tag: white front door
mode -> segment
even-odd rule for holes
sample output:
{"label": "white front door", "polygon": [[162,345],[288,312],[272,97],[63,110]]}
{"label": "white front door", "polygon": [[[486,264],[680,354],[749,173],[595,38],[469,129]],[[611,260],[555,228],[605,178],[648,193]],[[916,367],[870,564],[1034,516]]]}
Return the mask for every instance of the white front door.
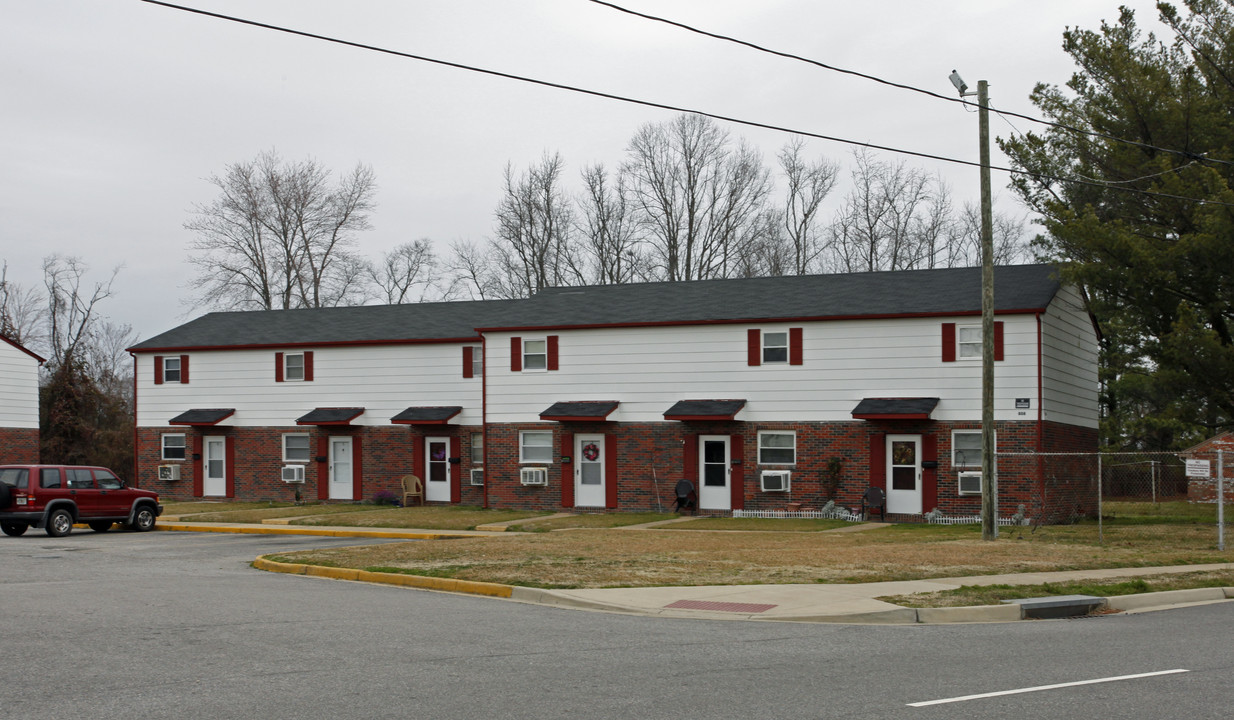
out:
{"label": "white front door", "polygon": [[890,513],[918,514],[922,513],[922,490],[921,435],[888,435],[886,439],[886,458],[887,476],[886,510]]}
{"label": "white front door", "polygon": [[329,488],[328,495],[329,499],[346,500],[354,500],[354,477],[352,451],[352,439],[348,437],[330,437],[329,442]]}
{"label": "white front door", "polygon": [[449,461],[449,437],[430,437],[425,439],[426,474],[425,483],[425,500],[436,502],[451,502],[450,486],[451,467]]}
{"label": "white front door", "polygon": [[212,497],[222,497],[226,495],[226,438],[217,436],[208,436],[203,439],[204,456],[203,461],[203,484],[202,488],[203,496]]}
{"label": "white front door", "polygon": [[581,434],[575,436],[575,507],[602,507],[606,506],[605,473],[605,436],[601,434]]}
{"label": "white front door", "polygon": [[730,437],[726,435],[700,435],[699,440],[699,485],[698,494],[699,508],[706,510],[731,510],[730,467]]}

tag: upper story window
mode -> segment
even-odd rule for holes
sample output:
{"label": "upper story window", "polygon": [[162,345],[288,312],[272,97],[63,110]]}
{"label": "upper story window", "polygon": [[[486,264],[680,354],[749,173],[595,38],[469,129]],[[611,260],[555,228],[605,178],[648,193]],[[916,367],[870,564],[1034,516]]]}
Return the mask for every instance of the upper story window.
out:
{"label": "upper story window", "polygon": [[535,371],[558,371],[558,336],[551,335],[543,338],[531,338],[511,337],[511,371],[518,372],[526,370]]}
{"label": "upper story window", "polygon": [[747,332],[748,366],[756,366],[767,364],[803,365],[803,328],[766,331],[751,328]]}
{"label": "upper story window", "polygon": [[162,449],[161,456],[161,460],[182,460],[186,459],[186,436],[183,434],[163,434],[161,440]]}
{"label": "upper story window", "polygon": [[462,349],[462,370],[464,378],[469,378],[482,377],[483,373],[483,347],[465,346]]}
{"label": "upper story window", "polygon": [[310,459],[310,436],[305,433],[295,433],[282,435],[283,457],[283,461],[290,463],[308,463]]}
{"label": "upper story window", "polygon": [[307,351],[299,353],[285,353],[281,352],[275,353],[275,382],[281,382],[289,381],[294,382],[302,381],[307,382],[313,380],[313,351]]}
{"label": "upper story window", "polygon": [[795,432],[789,431],[763,431],[758,433],[758,464],[767,464],[788,465],[795,464],[796,460],[795,453]]}
{"label": "upper story window", "polygon": [[288,353],[284,355],[284,378],[288,381],[300,381],[304,380],[304,355]]}
{"label": "upper story window", "polygon": [[[983,330],[980,324],[957,325],[956,323],[942,323],[942,362],[953,362],[958,360],[979,361],[983,358]],[[993,338],[994,361],[1004,360],[1004,322],[995,320]]]}
{"label": "upper story window", "polygon": [[980,359],[982,355],[982,328],[978,326],[958,326],[957,331],[957,354],[960,359]]}
{"label": "upper story window", "polygon": [[522,431],[520,435],[520,448],[519,463],[550,463],[552,459],[552,443],[553,433],[549,431]]}
{"label": "upper story window", "polygon": [[173,383],[189,383],[189,358],[186,354],[178,356],[154,356],[154,384]]}

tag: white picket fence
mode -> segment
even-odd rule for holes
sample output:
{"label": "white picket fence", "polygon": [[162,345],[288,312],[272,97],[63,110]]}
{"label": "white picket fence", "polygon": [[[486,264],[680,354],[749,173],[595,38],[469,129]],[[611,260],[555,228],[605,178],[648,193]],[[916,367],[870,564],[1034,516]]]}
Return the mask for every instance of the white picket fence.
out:
{"label": "white picket fence", "polygon": [[801,519],[834,519],[852,522],[862,522],[861,516],[847,509],[838,507],[827,511],[819,510],[797,511],[775,510],[732,510],[732,518],[749,518],[782,519],[788,518]]}

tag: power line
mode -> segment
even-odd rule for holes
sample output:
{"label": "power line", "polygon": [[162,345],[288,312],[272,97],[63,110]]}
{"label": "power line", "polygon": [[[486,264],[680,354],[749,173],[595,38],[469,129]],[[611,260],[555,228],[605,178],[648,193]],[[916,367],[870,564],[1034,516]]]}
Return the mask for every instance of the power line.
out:
{"label": "power line", "polygon": [[[629,9],[604,0],[588,0],[593,3],[627,14],[651,21],[665,24],[707,37],[740,45],[765,53],[802,62],[832,71],[862,78],[892,87],[922,94],[930,97],[968,106],[977,107],[976,103],[960,98],[944,95],[918,87],[891,81],[872,75],[827,64],[820,61],[773,49],[733,37],[700,29],[677,21]],[[1178,155],[1193,161],[1202,161],[1234,166],[1234,162],[1211,158],[1203,154],[1171,149],[1131,140],[1009,111],[1002,111],[1007,115],[1055,128],[1152,150]]]}
{"label": "power line", "polygon": [[[598,91],[414,54],[294,29],[156,0],[141,0],[145,3],[297,36],[444,66],[570,92],[653,108],[697,115],[729,123],[888,152],[972,167],[982,167],[978,162],[853,140],[676,106]],[[989,166],[993,170],[1061,183],[1073,183],[1209,205],[1234,207],[1233,203],[1120,187],[999,166]]]}

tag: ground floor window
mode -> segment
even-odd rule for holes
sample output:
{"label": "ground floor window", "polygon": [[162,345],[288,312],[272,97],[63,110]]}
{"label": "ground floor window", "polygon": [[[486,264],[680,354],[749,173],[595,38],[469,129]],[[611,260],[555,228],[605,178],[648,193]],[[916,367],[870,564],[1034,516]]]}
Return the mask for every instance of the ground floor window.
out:
{"label": "ground floor window", "polygon": [[795,432],[789,431],[763,431],[758,433],[758,464],[792,465],[796,463],[795,450]]}
{"label": "ground floor window", "polygon": [[285,434],[282,436],[283,444],[283,458],[284,462],[293,463],[305,463],[309,462],[310,456],[310,436],[307,434],[298,433],[294,434]]}
{"label": "ground floor window", "polygon": [[161,454],[161,460],[182,460],[186,459],[186,436],[183,434],[163,434],[161,444],[162,449]]}
{"label": "ground floor window", "polygon": [[522,431],[520,435],[520,446],[519,463],[548,463],[552,461],[552,443],[553,433],[549,431]]}

